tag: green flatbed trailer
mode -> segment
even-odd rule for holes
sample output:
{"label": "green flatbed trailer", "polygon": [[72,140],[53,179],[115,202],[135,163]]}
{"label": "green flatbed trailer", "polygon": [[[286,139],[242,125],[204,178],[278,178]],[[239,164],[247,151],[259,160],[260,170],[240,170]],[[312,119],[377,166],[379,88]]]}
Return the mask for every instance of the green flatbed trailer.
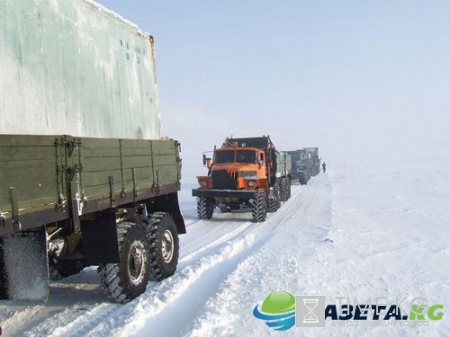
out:
{"label": "green flatbed trailer", "polygon": [[161,132],[153,37],[114,13],[90,0],[2,0],[0,4],[0,126],[0,299],[48,299],[49,274],[69,275],[77,273],[87,266],[98,266],[102,286],[111,300],[124,303],[144,292],[149,280],[159,281],[174,274],[178,262],[179,236],[187,231],[178,204],[181,174],[180,144],[174,140],[161,138]]}
{"label": "green flatbed trailer", "polygon": [[69,136],[34,136],[0,135],[0,236],[13,234],[19,230],[26,230],[57,221],[70,221],[73,227],[79,227],[80,219],[85,215],[125,205],[138,203],[143,200],[177,192],[180,188],[181,174],[180,170],[179,143],[173,140],[132,140],[85,138],[73,138]]}
{"label": "green flatbed trailer", "polygon": [[[179,142],[172,140],[134,140],[83,138],[75,138],[68,136],[36,136],[0,135],[0,252],[2,256],[0,260],[0,298],[29,299],[40,299],[48,297],[48,265],[65,277],[91,265],[107,266],[122,263],[117,233],[121,223],[135,223],[142,227],[147,236],[154,228],[153,214],[166,217],[166,222],[171,222],[170,226],[174,262],[178,257],[178,240],[175,236],[186,232],[183,218],[179,209],[177,192],[180,188],[181,170],[181,160],[179,156]],[[115,297],[106,289],[112,300],[122,302],[133,298],[135,294]],[[172,267],[168,273],[157,278],[170,276],[174,271]],[[165,254],[161,247],[159,254]]]}

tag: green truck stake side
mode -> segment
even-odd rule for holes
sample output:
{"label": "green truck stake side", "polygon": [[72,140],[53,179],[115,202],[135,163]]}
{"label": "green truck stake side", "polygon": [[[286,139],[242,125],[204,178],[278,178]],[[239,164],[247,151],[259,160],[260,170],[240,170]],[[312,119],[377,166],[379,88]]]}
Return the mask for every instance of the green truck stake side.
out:
{"label": "green truck stake side", "polygon": [[114,13],[88,0],[5,0],[0,2],[0,132],[0,299],[48,299],[49,275],[67,276],[77,273],[87,266],[98,266],[102,286],[111,301],[124,303],[143,293],[149,280],[159,281],[174,274],[177,265],[179,246],[178,235],[186,232],[183,218],[179,208],[177,193],[180,188],[181,171],[180,144],[174,140],[161,138],[156,85],[153,38]]}

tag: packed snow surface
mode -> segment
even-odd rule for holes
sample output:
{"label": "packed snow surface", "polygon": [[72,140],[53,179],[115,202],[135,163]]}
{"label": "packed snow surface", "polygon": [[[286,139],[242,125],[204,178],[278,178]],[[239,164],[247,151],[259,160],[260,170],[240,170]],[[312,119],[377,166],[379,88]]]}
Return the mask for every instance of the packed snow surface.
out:
{"label": "packed snow surface", "polygon": [[[160,283],[150,283],[145,294],[125,305],[109,303],[99,287],[99,280],[94,268],[87,268],[81,273],[52,284],[49,302],[0,301],[0,322],[5,336],[168,336],[337,335],[450,335],[450,319],[447,312],[450,307],[450,232],[448,228],[448,205],[450,201],[450,175],[445,168],[450,163],[437,161],[433,164],[380,167],[349,164],[333,167],[311,180],[307,186],[293,185],[291,198],[276,213],[270,214],[264,223],[252,223],[250,213],[216,213],[211,221],[198,221],[195,200],[189,194],[194,185],[186,185],[180,195],[181,205],[187,224],[188,234],[181,236],[180,262],[175,275]],[[286,291],[296,295],[322,295],[333,304],[336,296],[346,296],[364,303],[368,298],[385,297],[390,303],[402,298],[425,297],[430,304],[439,303],[445,306],[443,319],[422,327],[400,326],[333,326],[329,319],[325,328],[293,328],[284,332],[275,332],[253,316],[253,308],[274,291]]]}

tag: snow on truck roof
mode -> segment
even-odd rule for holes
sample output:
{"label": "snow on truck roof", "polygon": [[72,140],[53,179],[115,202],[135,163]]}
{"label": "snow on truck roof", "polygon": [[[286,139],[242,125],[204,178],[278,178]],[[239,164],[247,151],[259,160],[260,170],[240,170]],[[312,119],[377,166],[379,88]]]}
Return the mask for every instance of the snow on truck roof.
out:
{"label": "snow on truck roof", "polygon": [[[89,4],[90,5],[96,10],[100,12],[110,16],[126,25],[135,29],[137,34],[141,35],[145,37],[152,36],[151,34],[140,29],[137,24],[134,23],[128,20],[119,14],[111,10],[95,1],[91,0],[79,0],[77,1],[82,1]],[[52,0],[52,2],[57,3],[58,0]]]}

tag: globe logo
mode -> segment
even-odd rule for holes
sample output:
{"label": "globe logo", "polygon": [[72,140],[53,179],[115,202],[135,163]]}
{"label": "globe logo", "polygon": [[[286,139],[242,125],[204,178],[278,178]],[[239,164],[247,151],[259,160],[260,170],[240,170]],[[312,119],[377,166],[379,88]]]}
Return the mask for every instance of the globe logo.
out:
{"label": "globe logo", "polygon": [[254,316],[257,318],[265,321],[267,326],[278,331],[284,331],[289,329],[295,325],[295,298],[292,294],[282,291],[284,292],[274,292],[266,298],[259,309],[257,304],[253,311]]}

